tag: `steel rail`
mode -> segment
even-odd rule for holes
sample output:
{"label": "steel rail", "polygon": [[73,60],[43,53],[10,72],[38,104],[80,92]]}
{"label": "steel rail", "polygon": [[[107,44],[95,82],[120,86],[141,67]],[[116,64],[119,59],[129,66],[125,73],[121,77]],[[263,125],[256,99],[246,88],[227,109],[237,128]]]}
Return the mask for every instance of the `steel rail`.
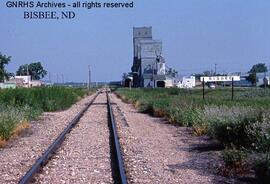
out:
{"label": "steel rail", "polygon": [[111,129],[114,149],[115,154],[116,158],[116,167],[117,171],[116,174],[118,175],[117,177],[119,181],[117,183],[123,184],[127,184],[127,178],[125,172],[123,157],[122,157],[120,145],[118,137],[116,125],[112,109],[109,94],[108,96],[108,91],[106,92],[107,100],[107,105],[109,117],[109,121]]}
{"label": "steel rail", "polygon": [[38,173],[41,167],[45,165],[48,160],[52,155],[60,146],[65,139],[66,136],[79,121],[80,119],[91,105],[92,105],[94,101],[97,97],[99,94],[99,92],[97,92],[97,93],[91,101],[78,113],[63,131],[54,141],[43,154],[34,164],[21,179],[19,182],[19,184],[26,184],[30,182],[36,173]]}

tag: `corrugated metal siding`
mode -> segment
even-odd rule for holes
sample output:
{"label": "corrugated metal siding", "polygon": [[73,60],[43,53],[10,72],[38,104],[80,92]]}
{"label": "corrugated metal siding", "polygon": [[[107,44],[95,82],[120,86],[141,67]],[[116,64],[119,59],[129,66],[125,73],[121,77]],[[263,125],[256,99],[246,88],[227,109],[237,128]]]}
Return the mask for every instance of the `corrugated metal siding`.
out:
{"label": "corrugated metal siding", "polygon": [[139,51],[140,55],[139,53],[139,58],[143,59],[144,58],[155,58],[155,60],[158,54],[159,56],[162,52],[162,42],[160,41],[151,40],[149,41],[143,40],[141,41],[140,42],[139,47],[140,47]]}

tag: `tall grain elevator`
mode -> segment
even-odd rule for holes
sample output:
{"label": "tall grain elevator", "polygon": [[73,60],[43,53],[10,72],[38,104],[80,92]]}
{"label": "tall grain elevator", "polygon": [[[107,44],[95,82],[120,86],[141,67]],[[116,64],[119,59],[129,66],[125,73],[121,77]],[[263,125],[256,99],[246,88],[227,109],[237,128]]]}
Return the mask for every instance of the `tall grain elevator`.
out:
{"label": "tall grain elevator", "polygon": [[132,70],[133,78],[133,87],[166,87],[166,72],[165,61],[162,55],[162,42],[158,40],[153,40],[152,35],[152,27],[133,27],[133,49],[134,53]]}

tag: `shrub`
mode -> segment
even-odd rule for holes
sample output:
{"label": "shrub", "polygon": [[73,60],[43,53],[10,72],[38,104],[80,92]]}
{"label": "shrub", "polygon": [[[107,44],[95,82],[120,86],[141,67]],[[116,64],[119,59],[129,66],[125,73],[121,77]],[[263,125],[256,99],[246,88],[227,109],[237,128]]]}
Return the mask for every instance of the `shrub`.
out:
{"label": "shrub", "polygon": [[[253,146],[254,142],[256,142],[256,137],[249,133],[254,130],[253,124],[257,122],[262,122],[262,112],[250,109],[234,107],[235,108],[219,107],[215,108],[216,113],[210,116],[208,111],[206,112],[209,124],[208,130],[208,134],[220,141],[227,146],[232,145],[232,144],[237,147],[241,147],[243,146],[249,148]],[[211,108],[213,112],[213,107]]]}
{"label": "shrub", "polygon": [[141,103],[140,101],[139,106],[139,111],[143,113],[148,113],[152,115],[153,115],[154,112],[153,105],[149,103]]}
{"label": "shrub", "polygon": [[0,119],[0,140],[7,140],[12,134],[12,132],[16,126],[17,122],[12,117],[5,115],[1,114]]}
{"label": "shrub", "polygon": [[226,166],[229,167],[240,167],[244,165],[244,161],[247,155],[244,150],[238,150],[234,148],[228,149],[227,147],[222,153],[222,157],[224,161]]}
{"label": "shrub", "polygon": [[249,129],[248,134],[251,140],[254,140],[252,145],[253,145],[254,150],[258,151],[259,152],[270,152],[270,125],[269,121],[268,121],[261,122],[257,122],[251,125],[252,128]]}
{"label": "shrub", "polygon": [[44,111],[51,111],[62,110],[68,108],[87,92],[80,89],[59,87],[47,87],[45,88],[37,88],[25,89],[25,88],[1,90],[0,93],[0,140],[6,140],[12,136],[13,132],[20,123],[35,119]]}
{"label": "shrub", "polygon": [[29,112],[27,112],[27,108],[15,108],[10,106],[6,106],[6,107],[1,106],[0,111],[0,139],[3,140],[7,140],[12,134],[17,125],[18,124],[28,119],[29,117]]}

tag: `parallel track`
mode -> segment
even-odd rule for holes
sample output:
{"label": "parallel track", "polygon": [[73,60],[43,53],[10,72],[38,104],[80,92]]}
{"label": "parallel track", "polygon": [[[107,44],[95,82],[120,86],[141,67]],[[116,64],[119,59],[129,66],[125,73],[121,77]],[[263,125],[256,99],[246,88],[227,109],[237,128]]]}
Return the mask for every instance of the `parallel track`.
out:
{"label": "parallel track", "polygon": [[[41,169],[49,160],[57,150],[62,144],[65,139],[67,134],[76,126],[81,118],[93,103],[97,97],[100,93],[98,92],[90,102],[78,113],[63,131],[47,149],[43,154],[32,166],[27,172],[21,179],[18,184],[26,184],[31,182],[34,178],[35,174],[39,173]],[[108,116],[110,131],[110,132],[112,139],[112,153],[111,157],[115,156],[116,157],[111,159],[116,161],[113,163],[116,169],[114,179],[114,183],[127,184],[127,178],[125,172],[124,164],[123,159],[121,153],[120,143],[119,143],[117,131],[113,113],[109,96],[107,90],[106,92],[107,102]]]}

